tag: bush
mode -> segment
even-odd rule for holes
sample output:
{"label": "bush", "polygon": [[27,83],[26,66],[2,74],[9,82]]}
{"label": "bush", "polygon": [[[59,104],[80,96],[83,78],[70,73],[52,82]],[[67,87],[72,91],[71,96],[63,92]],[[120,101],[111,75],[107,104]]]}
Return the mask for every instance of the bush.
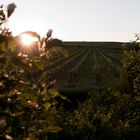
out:
{"label": "bush", "polygon": [[54,98],[60,94],[53,88],[54,81],[49,81],[47,73],[45,69],[45,63],[47,58],[47,54],[44,49],[40,46],[36,49],[37,53],[32,52],[30,49],[26,49],[26,51],[22,51],[22,49],[17,49],[17,45],[16,40],[13,36],[0,35],[0,93],[0,139],[9,139],[5,137],[17,139],[22,139],[26,138],[35,139],[40,139],[43,135],[45,140],[48,132],[56,132],[62,130],[58,127],[53,125],[45,125],[48,124],[47,116],[47,113],[50,108],[54,108],[56,102]]}

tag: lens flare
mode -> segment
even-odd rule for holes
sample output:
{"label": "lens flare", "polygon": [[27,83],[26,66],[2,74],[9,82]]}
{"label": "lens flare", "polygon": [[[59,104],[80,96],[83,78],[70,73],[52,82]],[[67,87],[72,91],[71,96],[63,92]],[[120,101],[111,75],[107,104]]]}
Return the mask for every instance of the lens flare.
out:
{"label": "lens flare", "polygon": [[36,37],[34,37],[28,34],[22,34],[21,37],[22,43],[27,46],[32,44],[33,43],[38,41],[38,38]]}

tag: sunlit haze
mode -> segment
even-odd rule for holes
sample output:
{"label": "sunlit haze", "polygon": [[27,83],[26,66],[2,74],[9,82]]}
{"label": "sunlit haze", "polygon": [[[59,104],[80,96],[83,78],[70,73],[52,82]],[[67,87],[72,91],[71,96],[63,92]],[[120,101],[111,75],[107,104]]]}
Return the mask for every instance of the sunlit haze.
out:
{"label": "sunlit haze", "polygon": [[26,45],[24,46],[27,46],[33,43],[34,42],[38,41],[38,38],[37,37],[33,37],[27,34],[22,34],[21,37],[22,43]]}
{"label": "sunlit haze", "polygon": [[18,6],[15,11],[8,21],[7,25],[13,33],[14,35],[18,35],[22,32],[29,30],[34,31],[38,33],[42,36],[44,36],[49,28],[53,29],[52,37],[61,39],[65,41],[128,41],[134,38],[134,34],[140,32],[140,20],[139,16],[140,12],[140,0],[0,0],[0,4],[7,4],[13,2]]}

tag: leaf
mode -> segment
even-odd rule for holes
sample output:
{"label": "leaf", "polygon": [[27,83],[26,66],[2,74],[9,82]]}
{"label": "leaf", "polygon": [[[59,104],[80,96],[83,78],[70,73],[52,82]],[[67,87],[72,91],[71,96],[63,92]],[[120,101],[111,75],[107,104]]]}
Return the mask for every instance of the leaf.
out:
{"label": "leaf", "polygon": [[61,99],[66,100],[68,99],[66,96],[60,95]]}
{"label": "leaf", "polygon": [[48,111],[48,110],[51,106],[51,104],[47,102],[47,103],[44,104],[45,110]]}
{"label": "leaf", "polygon": [[3,43],[0,43],[0,54],[2,52],[6,52],[7,48],[6,47],[5,42],[1,42]]}
{"label": "leaf", "polygon": [[48,133],[49,132],[55,133],[58,132],[62,130],[60,127],[54,126],[49,126],[47,129]]}
{"label": "leaf", "polygon": [[58,95],[61,99],[66,100],[67,100],[67,97],[60,94],[55,88],[51,88],[50,90],[49,88],[50,95],[51,93],[52,97],[58,97]]}
{"label": "leaf", "polygon": [[35,62],[36,67],[40,70],[43,70],[44,68],[44,62],[40,60]]}
{"label": "leaf", "polygon": [[50,94],[54,97],[60,96],[60,93],[54,88],[50,88],[52,89],[49,89]]}

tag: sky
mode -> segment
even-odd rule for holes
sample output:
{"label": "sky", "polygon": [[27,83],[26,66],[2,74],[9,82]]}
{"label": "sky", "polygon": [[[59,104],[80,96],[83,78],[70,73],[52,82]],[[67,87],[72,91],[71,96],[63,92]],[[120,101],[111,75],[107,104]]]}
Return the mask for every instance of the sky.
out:
{"label": "sky", "polygon": [[13,35],[17,35],[25,31],[34,31],[38,33],[43,37],[50,28],[53,29],[52,37],[60,39],[64,41],[129,41],[134,38],[134,33],[140,33],[140,0],[0,0],[0,4],[6,4],[14,2],[17,6],[14,13],[8,20],[7,26],[13,33]]}

